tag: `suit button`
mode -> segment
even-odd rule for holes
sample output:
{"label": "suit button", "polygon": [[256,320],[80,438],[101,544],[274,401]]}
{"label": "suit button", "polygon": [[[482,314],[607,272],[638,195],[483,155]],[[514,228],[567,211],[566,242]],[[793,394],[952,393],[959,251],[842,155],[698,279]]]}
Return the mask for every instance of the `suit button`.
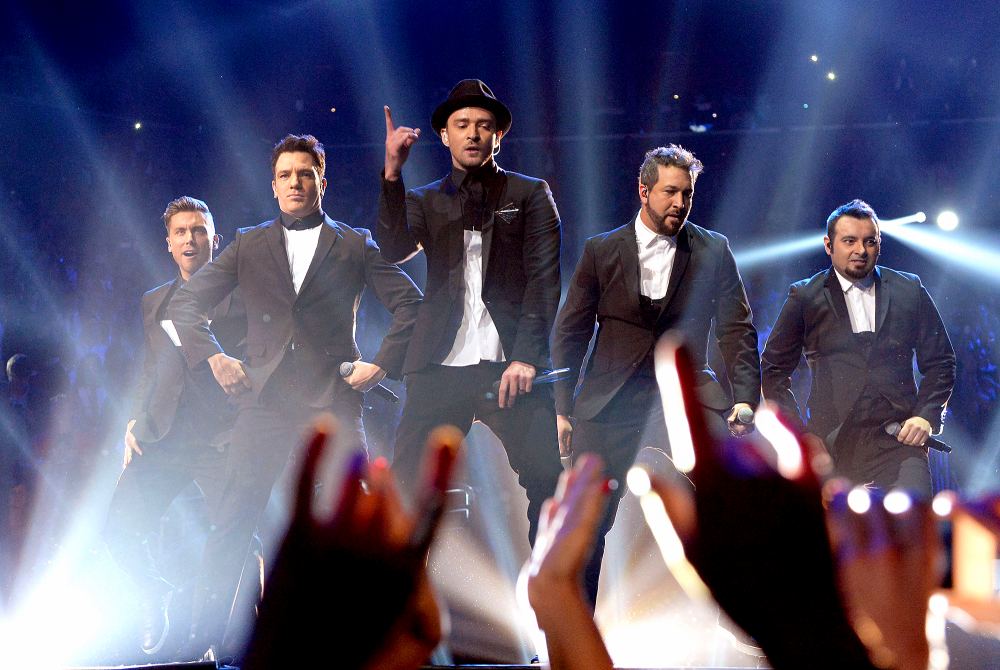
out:
{"label": "suit button", "polygon": [[262,315],[262,321],[265,323],[269,323],[271,320],[271,315],[266,313]]}

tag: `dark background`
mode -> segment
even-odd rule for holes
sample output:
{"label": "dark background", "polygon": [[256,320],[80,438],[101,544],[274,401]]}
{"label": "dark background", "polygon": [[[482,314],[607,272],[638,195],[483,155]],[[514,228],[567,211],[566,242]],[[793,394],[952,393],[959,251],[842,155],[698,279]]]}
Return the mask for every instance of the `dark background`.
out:
{"label": "dark background", "polygon": [[[941,239],[931,221],[945,207],[960,213],[962,226],[948,238],[966,245],[908,244],[886,237],[882,264],[920,274],[940,307],[959,355],[960,375],[945,436],[956,448],[951,464],[956,484],[975,491],[997,483],[997,233],[1000,162],[1000,13],[995,2],[833,2],[811,2],[374,2],[140,2],[4,4],[0,16],[0,105],[1,355],[28,352],[49,385],[78,400],[62,411],[67,429],[50,428],[47,441],[80,441],[75,453],[86,462],[118,462],[123,399],[133,380],[142,336],[137,312],[141,293],[173,276],[159,216],[168,201],[184,193],[207,200],[227,241],[238,228],[274,217],[269,170],[269,148],[286,132],[313,133],[328,146],[326,212],[355,226],[373,227],[384,138],[382,104],[392,105],[397,122],[427,129],[431,110],[461,77],[482,77],[513,110],[514,124],[498,159],[503,167],[546,178],[552,186],[564,223],[563,272],[567,281],[586,237],[625,223],[637,210],[636,173],[646,149],[675,141],[695,151],[707,167],[697,186],[692,221],[727,234],[736,254],[821,231],[827,213],[852,197],[865,198],[885,219],[926,211],[930,220],[920,227]],[[820,246],[742,268],[763,343],[790,282],[829,266]],[[447,153],[427,134],[414,151],[404,176],[411,187],[441,176],[449,169]],[[362,350],[372,354],[388,319],[381,308],[366,300],[358,329]],[[381,450],[388,423],[369,421]],[[422,281],[420,260],[406,267]]]}

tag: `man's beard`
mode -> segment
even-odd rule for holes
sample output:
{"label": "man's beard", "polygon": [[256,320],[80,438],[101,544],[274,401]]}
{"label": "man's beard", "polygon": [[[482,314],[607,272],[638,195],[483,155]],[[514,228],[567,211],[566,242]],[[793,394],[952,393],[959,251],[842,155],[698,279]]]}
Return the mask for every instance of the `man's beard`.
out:
{"label": "man's beard", "polygon": [[676,220],[672,219],[668,219],[667,215],[660,217],[656,216],[648,205],[644,205],[649,219],[654,225],[658,234],[666,235],[671,237],[677,234],[683,226],[686,220],[686,216],[681,217]]}

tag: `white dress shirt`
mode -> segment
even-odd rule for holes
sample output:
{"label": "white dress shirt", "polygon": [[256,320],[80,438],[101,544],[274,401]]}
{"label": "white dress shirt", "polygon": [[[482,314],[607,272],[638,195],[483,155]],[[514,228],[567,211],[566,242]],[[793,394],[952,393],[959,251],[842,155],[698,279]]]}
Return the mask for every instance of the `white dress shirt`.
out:
{"label": "white dress shirt", "polygon": [[853,280],[843,277],[835,268],[835,273],[843,290],[853,333],[870,332],[875,332],[876,297],[875,292],[875,276],[873,272],[863,279]]}
{"label": "white dress shirt", "polygon": [[465,285],[462,320],[452,347],[441,363],[447,366],[465,366],[478,364],[482,361],[501,362],[506,360],[496,327],[482,299],[483,281],[482,260],[483,244],[481,231],[464,230],[464,281]]}
{"label": "white dress shirt", "polygon": [[318,244],[318,240],[323,224],[304,230],[291,230],[283,226],[286,252],[294,290],[298,294],[313,258]]}
{"label": "white dress shirt", "polygon": [[640,270],[640,290],[642,295],[654,300],[662,298],[666,295],[676,249],[676,238],[655,233],[642,222],[641,216],[637,215],[634,225],[637,239]]}

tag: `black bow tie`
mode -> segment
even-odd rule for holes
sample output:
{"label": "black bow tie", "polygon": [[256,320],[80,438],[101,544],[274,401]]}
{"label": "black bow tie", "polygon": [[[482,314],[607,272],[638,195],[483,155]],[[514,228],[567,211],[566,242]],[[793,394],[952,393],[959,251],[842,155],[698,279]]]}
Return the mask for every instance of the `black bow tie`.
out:
{"label": "black bow tie", "polygon": [[324,213],[320,210],[301,218],[296,218],[284,212],[281,213],[280,219],[283,226],[288,230],[298,231],[311,229],[316,227],[323,223],[325,219]]}
{"label": "black bow tie", "polygon": [[318,219],[314,220],[302,219],[297,219],[289,224],[282,223],[289,230],[295,231],[308,230],[314,228],[320,225],[322,221]]}

